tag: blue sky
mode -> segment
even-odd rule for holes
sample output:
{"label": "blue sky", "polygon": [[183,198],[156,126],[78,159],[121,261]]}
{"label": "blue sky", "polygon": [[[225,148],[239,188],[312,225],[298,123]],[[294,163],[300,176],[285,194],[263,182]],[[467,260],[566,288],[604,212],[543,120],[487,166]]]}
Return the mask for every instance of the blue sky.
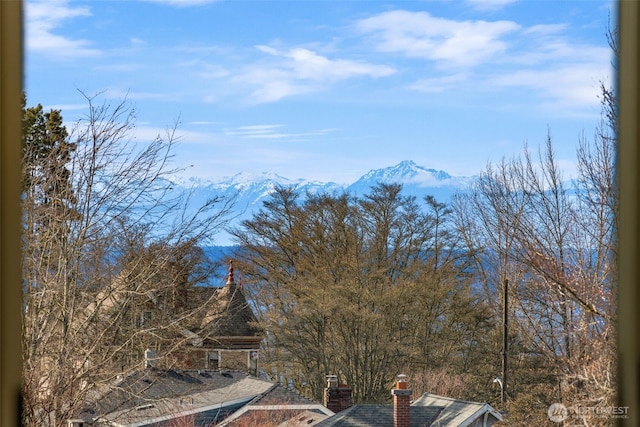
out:
{"label": "blue sky", "polygon": [[149,139],[179,121],[175,166],[188,166],[183,176],[215,179],[243,172],[273,172],[286,177],[349,183],[371,169],[390,166],[406,159],[456,175],[475,175],[487,165],[520,152],[525,142],[535,149],[550,131],[567,177],[573,173],[576,147],[581,134],[591,137],[599,119],[598,81],[612,81],[611,56],[605,34],[614,11],[612,1],[472,0],[413,1],[375,0],[261,0],[25,1],[25,87],[29,104],[61,109],[66,121],[73,121],[87,106],[78,90],[112,103],[127,97],[137,109],[137,139]]}

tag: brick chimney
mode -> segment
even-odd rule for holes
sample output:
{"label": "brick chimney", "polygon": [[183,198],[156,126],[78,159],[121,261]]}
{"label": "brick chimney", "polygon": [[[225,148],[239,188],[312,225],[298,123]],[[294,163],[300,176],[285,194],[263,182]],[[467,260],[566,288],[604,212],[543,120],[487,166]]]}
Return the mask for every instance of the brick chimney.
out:
{"label": "brick chimney", "polygon": [[410,407],[412,390],[408,388],[407,376],[403,374],[399,374],[396,387],[390,391],[393,397],[394,427],[410,427]]}
{"label": "brick chimney", "polygon": [[323,405],[335,413],[342,411],[352,406],[352,389],[344,384],[338,384],[337,377],[336,375],[327,375],[327,386],[324,390],[323,401]]}

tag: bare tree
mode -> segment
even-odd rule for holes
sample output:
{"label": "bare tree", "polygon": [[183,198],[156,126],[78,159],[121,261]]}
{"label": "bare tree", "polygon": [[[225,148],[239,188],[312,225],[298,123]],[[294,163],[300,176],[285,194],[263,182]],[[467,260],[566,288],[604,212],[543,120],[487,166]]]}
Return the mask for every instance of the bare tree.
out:
{"label": "bare tree", "polygon": [[461,272],[462,264],[453,245],[456,239],[448,238],[447,209],[433,200],[421,206],[413,197],[402,196],[400,184],[382,184],[361,198],[348,195],[306,195],[304,201],[292,188],[279,188],[258,214],[235,232],[243,247],[243,270],[246,274],[246,283],[268,336],[265,346],[265,371],[275,380],[291,384],[310,397],[320,400],[326,374],[336,374],[352,388],[355,402],[380,402],[389,399],[388,390],[398,372],[408,369],[417,374],[421,370],[444,364],[452,365],[452,369],[463,369],[473,359],[478,343],[485,339],[482,329],[488,326],[486,307],[469,289],[469,278]]}
{"label": "bare tree", "polygon": [[[23,421],[29,425],[63,425],[82,403],[89,389],[99,388],[133,367],[131,351],[142,352],[134,343],[148,343],[149,336],[159,340],[174,339],[164,347],[173,348],[186,339],[178,333],[167,334],[162,331],[183,331],[187,320],[193,311],[174,310],[153,327],[132,323],[132,314],[143,301],[163,300],[159,295],[175,293],[200,281],[207,264],[197,254],[197,246],[210,240],[225,223],[231,201],[213,198],[194,215],[185,216],[188,199],[172,191],[171,177],[177,170],[170,165],[172,148],[176,141],[175,127],[148,143],[133,139],[135,113],[126,100],[116,105],[96,104],[96,98],[83,94],[88,104],[88,113],[76,122],[69,134],[59,126],[55,127],[55,144],[42,151],[43,136],[26,133],[23,143],[24,191],[23,201],[24,235],[23,269],[24,283],[23,346],[24,364],[24,402]],[[59,111],[49,115],[59,117]]]}
{"label": "bare tree", "polygon": [[[578,190],[572,192],[567,188],[554,153],[551,135],[535,157],[526,146],[522,155],[510,162],[503,162],[496,168],[488,167],[471,194],[459,196],[456,215],[461,232],[477,257],[479,277],[497,308],[502,303],[498,291],[499,281],[491,275],[495,273],[513,285],[510,297],[511,339],[516,346],[512,348],[512,398],[516,399],[512,409],[530,411],[527,397],[544,392],[548,401],[560,401],[590,407],[612,405],[614,396],[615,360],[615,259],[614,238],[617,214],[617,199],[614,187],[613,160],[614,138],[599,131],[593,142],[581,141],[578,153],[579,163]],[[538,400],[541,411],[546,405]],[[534,389],[529,384],[533,382],[538,384]]]}

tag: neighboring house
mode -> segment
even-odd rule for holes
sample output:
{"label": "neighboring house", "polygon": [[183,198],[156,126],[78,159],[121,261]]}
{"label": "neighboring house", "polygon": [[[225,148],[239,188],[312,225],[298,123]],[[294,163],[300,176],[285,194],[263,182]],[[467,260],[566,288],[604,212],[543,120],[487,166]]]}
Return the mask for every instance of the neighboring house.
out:
{"label": "neighboring house", "polygon": [[183,334],[186,338],[191,333],[190,345],[184,347],[183,352],[182,364],[192,369],[223,369],[246,370],[256,377],[258,373],[258,356],[261,342],[264,337],[264,332],[259,326],[256,318],[244,295],[241,286],[235,283],[233,266],[230,261],[228,279],[226,285],[222,288],[195,288],[204,295],[192,297],[200,302],[208,300],[207,294],[212,291],[216,293],[208,309],[203,315],[199,325]]}
{"label": "neighboring house", "polygon": [[[141,358],[144,348],[148,347],[158,351],[160,357],[159,365],[184,369],[221,369],[244,370],[258,376],[258,354],[264,333],[243,293],[241,285],[236,284],[232,262],[230,262],[227,282],[223,288],[200,286],[175,286],[171,291],[160,285],[157,289],[146,291],[142,288],[132,293],[132,281],[138,278],[126,270],[117,276],[110,287],[98,294],[95,301],[88,304],[83,313],[76,318],[79,323],[85,323],[88,318],[95,319],[91,324],[98,334],[101,323],[121,314],[123,304],[135,293],[137,300],[126,311],[125,323],[129,329],[121,333],[140,331],[139,340],[131,345],[139,347],[139,351],[127,356],[120,364],[126,368],[141,366]],[[158,325],[171,325],[158,330],[153,329]]]}
{"label": "neighboring house", "polygon": [[[258,354],[263,334],[240,286],[235,283],[233,266],[230,261],[227,283],[223,288],[201,287],[193,286],[187,289],[179,289],[179,294],[170,297],[174,304],[178,300],[178,309],[191,315],[175,322],[175,341],[180,344],[172,347],[170,359],[150,349],[144,351],[144,370],[134,370],[114,385],[99,390],[95,387],[89,391],[90,397],[74,425],[93,423],[117,426],[139,426],[164,423],[176,417],[196,416],[200,425],[209,425],[211,420],[220,421],[272,387],[273,383],[255,378],[258,374]],[[111,313],[119,308],[127,291],[126,275],[120,275],[115,281],[109,292],[98,295],[97,302],[89,305],[86,312],[100,319],[108,319]],[[139,327],[144,328],[155,321],[155,316],[166,315],[167,302],[159,295],[147,292],[133,315],[139,319]],[[136,366],[143,366],[138,357]],[[175,369],[166,369],[169,365]]]}
{"label": "neighboring house", "polygon": [[[328,382],[323,395],[323,405],[315,402],[286,387],[258,378],[258,353],[263,334],[240,286],[235,283],[233,267],[230,262],[228,279],[224,288],[193,287],[177,298],[183,310],[198,305],[198,313],[176,329],[182,344],[173,354],[176,369],[161,369],[165,360],[148,348],[144,353],[144,368],[135,370],[106,387],[92,389],[82,407],[68,423],[69,427],[99,426],[122,427],[168,427],[182,425],[228,427],[266,423],[283,427],[315,426],[320,427],[423,427],[427,426],[472,427],[488,427],[503,418],[488,404],[463,401],[426,393],[412,403],[405,376],[401,375],[392,392],[394,401],[393,405],[375,404],[352,405],[352,391],[347,385],[339,384],[335,375],[327,376]],[[90,307],[99,316],[119,304],[119,288],[115,286],[115,292],[103,299],[100,306]],[[153,321],[153,311],[158,305],[156,296],[149,295],[146,304],[140,307],[144,322]]]}
{"label": "neighboring house", "polygon": [[[268,419],[283,423],[304,419],[307,426],[335,414],[323,406],[277,384],[250,376],[246,372],[234,371],[162,370],[150,366],[133,373],[100,393],[95,393],[76,415],[70,424],[78,426],[143,427],[157,427],[187,424],[197,426],[233,426],[245,419]],[[297,424],[284,424],[291,427]]]}
{"label": "neighboring house", "polygon": [[351,405],[351,389],[330,378],[324,393],[323,405],[306,398],[294,391],[277,384],[250,376],[245,372],[233,371],[164,370],[149,366],[131,374],[100,393],[93,394],[69,425],[79,427],[89,426],[112,427],[167,427],[181,425],[228,427],[252,425],[277,425],[281,427],[313,426],[318,427],[425,427],[429,426],[450,427],[488,427],[501,420],[502,416],[487,404],[458,400],[426,393],[412,403],[410,399],[412,394],[403,375],[391,392],[394,400],[393,404],[365,404]]}
{"label": "neighboring house", "polygon": [[[392,405],[372,404],[359,404],[340,411],[335,415],[314,425],[318,427],[425,427],[431,426],[446,427],[488,427],[503,419],[500,414],[487,404],[458,400],[426,393],[412,403],[411,400],[412,390],[407,388],[406,376],[400,375],[395,388],[391,391],[394,401]],[[330,379],[328,390],[333,386]]]}

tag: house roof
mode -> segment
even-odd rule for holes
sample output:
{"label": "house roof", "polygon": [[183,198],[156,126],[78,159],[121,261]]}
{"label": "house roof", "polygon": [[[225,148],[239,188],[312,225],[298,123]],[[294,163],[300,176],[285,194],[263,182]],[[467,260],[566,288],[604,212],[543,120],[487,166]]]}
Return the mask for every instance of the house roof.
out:
{"label": "house roof", "polygon": [[273,387],[273,383],[252,377],[243,372],[191,371],[159,370],[152,367],[134,372],[86,404],[78,415],[79,418],[104,422],[111,425],[132,427],[152,424],[181,416],[208,413],[209,421],[218,421]]}
{"label": "house roof", "polygon": [[257,397],[249,403],[249,406],[266,405],[281,405],[285,404],[296,405],[314,405],[318,403],[302,395],[297,391],[279,384],[275,384],[272,388],[263,394]]}
{"label": "house roof", "polygon": [[329,417],[329,415],[321,414],[309,410],[307,410],[300,413],[288,420],[278,425],[278,427],[303,427],[315,426],[321,422],[325,419]]}
{"label": "house roof", "polygon": [[471,425],[477,419],[487,414],[492,424],[503,419],[501,415],[488,404],[484,403],[465,401],[428,393],[424,393],[422,396],[413,402],[412,407],[442,407],[443,409],[439,415],[437,421],[439,426],[447,426],[466,427]]}
{"label": "house roof", "polygon": [[101,393],[93,393],[93,397],[75,417],[97,424],[132,427],[155,425],[178,417],[193,416],[198,425],[210,425],[214,423],[231,426],[245,418],[264,416],[279,423],[290,422],[284,426],[296,426],[302,417],[307,425],[312,425],[334,414],[331,410],[289,388],[250,376],[241,371],[226,371],[164,370],[151,367],[135,371]]}
{"label": "house roof", "polygon": [[[316,427],[369,427],[373,426],[380,427],[394,427],[393,405],[371,404],[357,404],[317,424]],[[412,406],[410,409],[410,427],[423,427],[430,426],[444,408],[440,407],[418,407]]]}
{"label": "house roof", "polygon": [[218,427],[231,427],[245,425],[256,425],[265,424],[283,426],[313,425],[315,426],[335,414],[326,408],[319,404],[311,405],[288,405],[276,405],[254,406],[246,405],[220,423]]}
{"label": "house roof", "polygon": [[[231,348],[257,348],[264,334],[240,286],[234,280],[232,263],[230,262],[227,284],[222,288],[202,286],[192,286],[182,290],[183,294],[180,309],[188,311],[191,315],[182,317],[174,322],[176,334],[189,339],[192,345],[199,347],[206,343]],[[88,302],[84,310],[77,316],[76,323],[81,328],[90,317],[105,320],[111,318],[114,314],[128,297],[132,284],[129,269],[124,269],[113,280],[108,288],[98,293],[95,300]],[[150,291],[145,294],[143,306],[150,309],[158,306],[161,302],[155,292]]]}
{"label": "house roof", "polygon": [[228,279],[226,284],[223,288],[218,290],[216,301],[212,303],[203,318],[201,324],[201,329],[207,329],[208,333],[216,337],[260,337],[263,333],[262,329],[258,326],[256,318],[250,306],[245,297],[241,287],[237,285],[234,279],[233,266],[230,261]]}
{"label": "house roof", "polygon": [[[331,410],[316,402],[303,396],[296,391],[278,384],[274,384],[272,388],[254,399],[221,423],[219,427],[229,426],[233,426],[246,420],[269,420],[270,423],[278,423],[282,426],[314,425],[334,414]],[[304,424],[300,424],[302,418],[304,418]]]}
{"label": "house roof", "polygon": [[[435,426],[442,427],[470,427],[477,419],[487,417],[490,425],[502,419],[501,415],[486,403],[471,402],[425,393],[410,405],[410,427],[417,427]],[[393,427],[393,405],[381,405],[359,404],[345,410],[317,424],[316,427]]]}

